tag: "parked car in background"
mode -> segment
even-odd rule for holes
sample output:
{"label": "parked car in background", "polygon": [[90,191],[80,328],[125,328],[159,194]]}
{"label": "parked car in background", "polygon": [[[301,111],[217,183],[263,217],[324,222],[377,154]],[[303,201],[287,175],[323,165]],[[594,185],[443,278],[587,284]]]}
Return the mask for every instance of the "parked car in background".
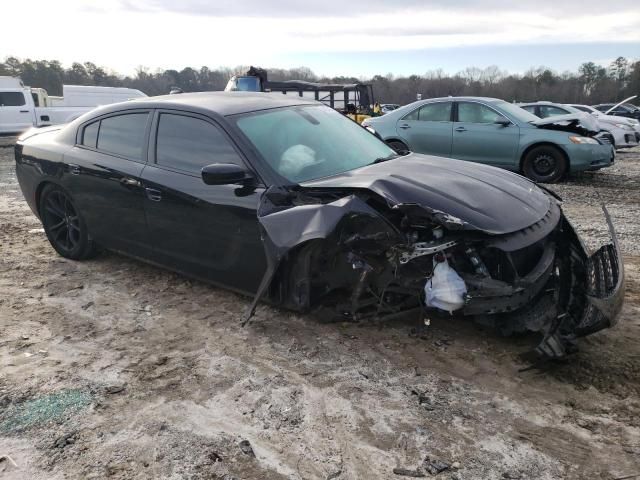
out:
{"label": "parked car in background", "polygon": [[620,117],[612,115],[608,115],[603,113],[591,106],[579,104],[570,104],[567,106],[570,106],[584,112],[594,115],[598,120],[600,124],[614,124],[625,123],[630,126],[634,130],[637,143],[640,143],[640,121],[633,118],[624,117]]}
{"label": "parked car in background", "polygon": [[148,96],[139,90],[123,87],[85,86],[87,85],[63,85],[63,97],[48,96],[51,100],[51,106],[86,107],[94,107],[116,103]]}
{"label": "parked car in background", "polygon": [[109,104],[147,96],[138,90],[125,88],[88,86],[63,86],[64,97],[49,97],[45,89],[26,87],[19,78],[13,77],[0,76],[0,134],[7,134],[20,133],[32,127],[39,127],[66,123],[71,121],[99,105]]}
{"label": "parked car in background", "polygon": [[559,199],[521,176],[484,165],[411,153],[399,154],[358,125],[327,106],[292,95],[239,92],[210,92],[157,97],[102,107],[65,126],[31,130],[20,137],[15,148],[16,175],[27,203],[41,220],[50,243],[61,256],[79,261],[95,254],[97,244],[255,297],[245,322],[261,299],[299,312],[313,311],[327,319],[380,320],[421,311],[482,317],[485,324],[492,320],[504,333],[534,331],[543,337],[536,351],[544,357],[563,357],[576,338],[615,325],[624,299],[624,270],[611,220],[605,211],[613,242],[590,255],[563,214]]}
{"label": "parked car in background", "polygon": [[[617,117],[600,114],[595,117],[601,130],[611,135],[614,148],[628,148],[638,146],[638,139],[632,120],[622,117]],[[531,103],[520,103],[516,105],[541,118],[546,118],[554,116],[572,114],[589,114],[591,113],[571,106],[543,101]]]}
{"label": "parked car in background", "polygon": [[398,104],[382,104],[380,105],[381,111],[381,113],[384,114],[388,113],[399,108],[401,106]]}
{"label": "parked car in background", "polygon": [[632,96],[617,104],[609,103],[594,105],[594,108],[605,114],[630,118],[640,120],[640,107],[627,102],[636,98],[636,96]]}
{"label": "parked car in background", "polygon": [[610,166],[614,161],[615,153],[608,135],[602,135],[594,119],[587,114],[567,115],[550,119],[541,119],[517,106],[502,100],[483,97],[446,97],[418,101],[400,108],[381,117],[366,119],[363,125],[378,135],[397,151],[409,150],[417,152],[483,163],[519,172],[537,182],[557,182],[568,172],[597,169]]}

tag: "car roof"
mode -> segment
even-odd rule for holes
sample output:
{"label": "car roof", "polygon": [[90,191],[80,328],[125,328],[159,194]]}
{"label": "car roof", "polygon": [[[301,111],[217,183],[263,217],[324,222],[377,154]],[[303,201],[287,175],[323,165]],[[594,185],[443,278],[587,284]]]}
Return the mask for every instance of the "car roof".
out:
{"label": "car roof", "polygon": [[555,102],[547,101],[538,101],[534,102],[522,102],[516,103],[516,105],[521,106],[533,106],[537,105],[542,106],[557,106],[561,107],[566,106],[572,106],[569,104],[564,104]]}
{"label": "car roof", "polygon": [[451,96],[446,97],[432,98],[420,100],[424,102],[441,101],[480,101],[488,103],[496,103],[501,102],[499,103],[505,102],[505,100],[496,98],[489,97],[469,96],[456,96],[458,97]]}
{"label": "car roof", "polygon": [[537,100],[539,101],[527,102],[517,102],[516,105],[544,105],[553,104],[555,103],[547,100]]}
{"label": "car roof", "polygon": [[315,101],[302,98],[297,95],[285,95],[281,93],[257,92],[199,92],[195,93],[184,93],[137,99],[126,102],[127,106],[146,108],[168,108],[193,107],[211,111],[223,116],[238,114],[267,109],[299,105],[318,105]]}

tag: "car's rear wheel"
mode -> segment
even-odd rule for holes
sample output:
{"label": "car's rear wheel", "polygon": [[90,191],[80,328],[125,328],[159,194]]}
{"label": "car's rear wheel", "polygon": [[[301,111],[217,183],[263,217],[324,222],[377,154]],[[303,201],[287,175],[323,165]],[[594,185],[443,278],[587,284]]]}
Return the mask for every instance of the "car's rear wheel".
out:
{"label": "car's rear wheel", "polygon": [[400,141],[396,140],[392,140],[387,142],[388,145],[395,151],[399,153],[409,151],[409,147],[407,145]]}
{"label": "car's rear wheel", "polygon": [[522,165],[522,169],[525,176],[536,182],[545,183],[554,183],[558,181],[563,177],[567,170],[567,161],[563,153],[556,147],[546,145],[542,145],[534,148],[525,155]]}
{"label": "car's rear wheel", "polygon": [[90,237],[85,223],[68,193],[57,185],[49,184],[43,190],[40,197],[39,210],[44,229],[48,239],[52,246],[61,256],[76,260],[88,259],[97,253],[96,245]]}

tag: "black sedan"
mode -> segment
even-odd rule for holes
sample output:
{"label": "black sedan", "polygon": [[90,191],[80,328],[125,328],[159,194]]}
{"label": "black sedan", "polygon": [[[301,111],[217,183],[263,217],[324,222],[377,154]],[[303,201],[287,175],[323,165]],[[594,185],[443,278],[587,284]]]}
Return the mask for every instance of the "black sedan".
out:
{"label": "black sedan", "polygon": [[552,357],[565,355],[574,338],[614,325],[621,307],[624,276],[613,227],[607,215],[613,241],[590,256],[563,215],[558,197],[518,175],[483,165],[404,152],[399,155],[365,129],[330,108],[295,97],[264,93],[222,93],[176,94],[101,107],[65,126],[31,130],[19,138],[15,152],[17,176],[26,201],[42,222],[49,241],[60,256],[80,260],[90,258],[101,248],[113,250],[254,296],[248,319],[261,299],[298,311],[309,311],[333,319],[357,320],[397,316],[413,311],[426,315],[455,314],[472,316],[507,333],[533,331],[544,335],[537,352]]}

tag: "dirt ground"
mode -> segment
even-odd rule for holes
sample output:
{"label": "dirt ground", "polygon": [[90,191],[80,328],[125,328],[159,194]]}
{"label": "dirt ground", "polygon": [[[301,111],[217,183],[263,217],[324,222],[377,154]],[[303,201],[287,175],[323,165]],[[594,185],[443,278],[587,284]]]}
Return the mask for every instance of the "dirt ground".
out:
{"label": "dirt ground", "polygon": [[435,320],[420,338],[411,333],[418,319],[379,324],[321,324],[309,318],[261,305],[253,322],[243,329],[240,324],[248,299],[109,252],[81,264],[57,257],[24,201],[15,178],[12,148],[0,148],[0,479],[260,479],[402,479],[393,472],[428,467],[440,479],[614,479],[640,473],[640,246],[640,149],[620,153],[613,169],[576,176],[554,189],[566,199],[565,210],[592,247],[606,239],[606,226],[598,205],[600,198],[609,205],[625,254],[627,281],[626,304],[618,327],[581,340],[580,351],[566,362],[540,370],[519,371],[528,365],[518,356],[534,344],[534,337],[506,338],[462,320]]}

